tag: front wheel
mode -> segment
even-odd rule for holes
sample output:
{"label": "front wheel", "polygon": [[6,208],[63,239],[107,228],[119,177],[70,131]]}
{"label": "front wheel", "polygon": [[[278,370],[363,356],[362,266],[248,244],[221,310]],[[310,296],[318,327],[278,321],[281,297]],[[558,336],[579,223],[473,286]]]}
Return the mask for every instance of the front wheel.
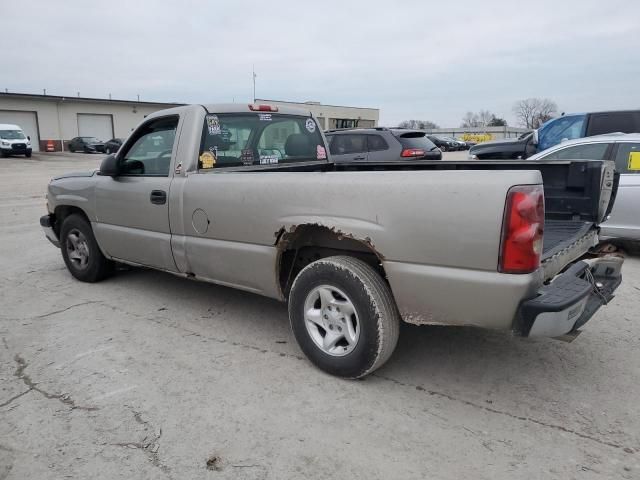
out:
{"label": "front wheel", "polygon": [[31,158],[32,154],[32,152],[27,152],[26,154],[25,152],[25,157],[27,158]]}
{"label": "front wheel", "polygon": [[446,152],[447,150],[446,146],[442,145],[444,146],[441,146],[439,147],[442,152]]}
{"label": "front wheel", "polygon": [[335,256],[315,261],[304,268],[295,278],[289,297],[289,314],[292,330],[300,347],[313,364],[326,372],[343,378],[360,378],[376,370],[388,360],[396,346],[399,333],[399,314],[389,287],[377,271],[363,261],[348,256]]}
{"label": "front wheel", "polygon": [[111,150],[108,146],[105,150],[106,155],[107,154],[111,154]]}
{"label": "front wheel", "polygon": [[70,273],[78,280],[91,283],[100,281],[108,276],[113,269],[113,262],[107,259],[100,250],[89,223],[84,217],[78,214],[72,214],[65,218],[62,224],[60,232],[60,244],[64,261]]}

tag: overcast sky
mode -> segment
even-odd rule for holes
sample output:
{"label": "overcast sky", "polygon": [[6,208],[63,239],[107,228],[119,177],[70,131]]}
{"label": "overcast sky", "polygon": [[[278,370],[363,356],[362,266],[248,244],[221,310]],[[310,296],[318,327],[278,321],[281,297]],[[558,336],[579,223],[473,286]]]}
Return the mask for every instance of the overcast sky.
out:
{"label": "overcast sky", "polygon": [[640,108],[640,2],[635,0],[472,1],[324,1],[187,1],[165,2],[140,0],[97,2],[71,1],[58,2],[21,0],[2,4],[0,88],[20,92],[72,95],[134,99],[138,93],[142,100],[200,103],[245,102],[252,98],[252,64],[256,65],[258,98],[298,101],[314,100],[329,104],[380,108],[382,125],[393,125],[404,119],[429,119],[443,126],[458,126],[465,111],[487,109],[515,123],[511,109],[515,100],[535,96],[552,98],[565,112],[620,108]]}

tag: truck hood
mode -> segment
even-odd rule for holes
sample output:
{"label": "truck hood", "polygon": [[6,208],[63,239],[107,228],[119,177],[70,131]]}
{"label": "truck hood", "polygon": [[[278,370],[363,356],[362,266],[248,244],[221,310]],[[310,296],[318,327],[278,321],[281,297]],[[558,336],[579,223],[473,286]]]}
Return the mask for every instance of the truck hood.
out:
{"label": "truck hood", "polygon": [[92,171],[91,171],[69,172],[53,178],[53,180],[58,180],[66,178],[88,177],[92,177],[96,174],[98,170],[97,169]]}

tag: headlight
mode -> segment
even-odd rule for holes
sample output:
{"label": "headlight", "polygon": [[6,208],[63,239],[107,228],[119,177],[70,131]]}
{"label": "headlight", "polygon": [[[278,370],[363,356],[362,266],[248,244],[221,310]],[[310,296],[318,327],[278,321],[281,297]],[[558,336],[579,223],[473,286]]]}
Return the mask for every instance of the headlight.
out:
{"label": "headlight", "polygon": [[477,155],[473,154],[469,154],[468,157],[468,159],[473,160],[478,160],[478,159]]}
{"label": "headlight", "polygon": [[11,144],[7,141],[2,141],[2,146],[8,146]]}

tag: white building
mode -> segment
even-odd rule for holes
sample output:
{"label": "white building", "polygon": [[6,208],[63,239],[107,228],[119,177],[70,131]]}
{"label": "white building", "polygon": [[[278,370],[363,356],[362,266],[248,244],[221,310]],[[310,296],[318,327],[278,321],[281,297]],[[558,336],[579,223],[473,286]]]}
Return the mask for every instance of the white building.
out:
{"label": "white building", "polygon": [[343,106],[325,105],[315,101],[299,102],[294,102],[265,99],[255,99],[256,103],[264,103],[274,105],[290,106],[307,109],[316,117],[321,126],[324,130],[340,128],[365,127],[374,127],[378,126],[379,116],[379,109]]}
{"label": "white building", "polygon": [[0,123],[18,124],[31,139],[33,151],[46,150],[48,143],[53,145],[54,151],[60,151],[64,143],[77,136],[92,136],[104,141],[114,138],[126,138],[136,125],[147,115],[155,111],[180,105],[175,103],[162,103],[59,96],[0,92]]}
{"label": "white building", "polygon": [[[18,124],[31,139],[33,151],[46,151],[48,146],[55,151],[61,151],[72,138],[79,136],[92,136],[104,141],[114,138],[126,138],[145,116],[156,111],[181,105],[177,103],[166,103],[45,95],[0,92],[0,123]],[[256,102],[301,107],[307,109],[316,116],[323,129],[357,127],[373,127],[378,125],[379,109],[327,105],[323,105],[318,102],[304,102],[304,103],[257,99]]]}

